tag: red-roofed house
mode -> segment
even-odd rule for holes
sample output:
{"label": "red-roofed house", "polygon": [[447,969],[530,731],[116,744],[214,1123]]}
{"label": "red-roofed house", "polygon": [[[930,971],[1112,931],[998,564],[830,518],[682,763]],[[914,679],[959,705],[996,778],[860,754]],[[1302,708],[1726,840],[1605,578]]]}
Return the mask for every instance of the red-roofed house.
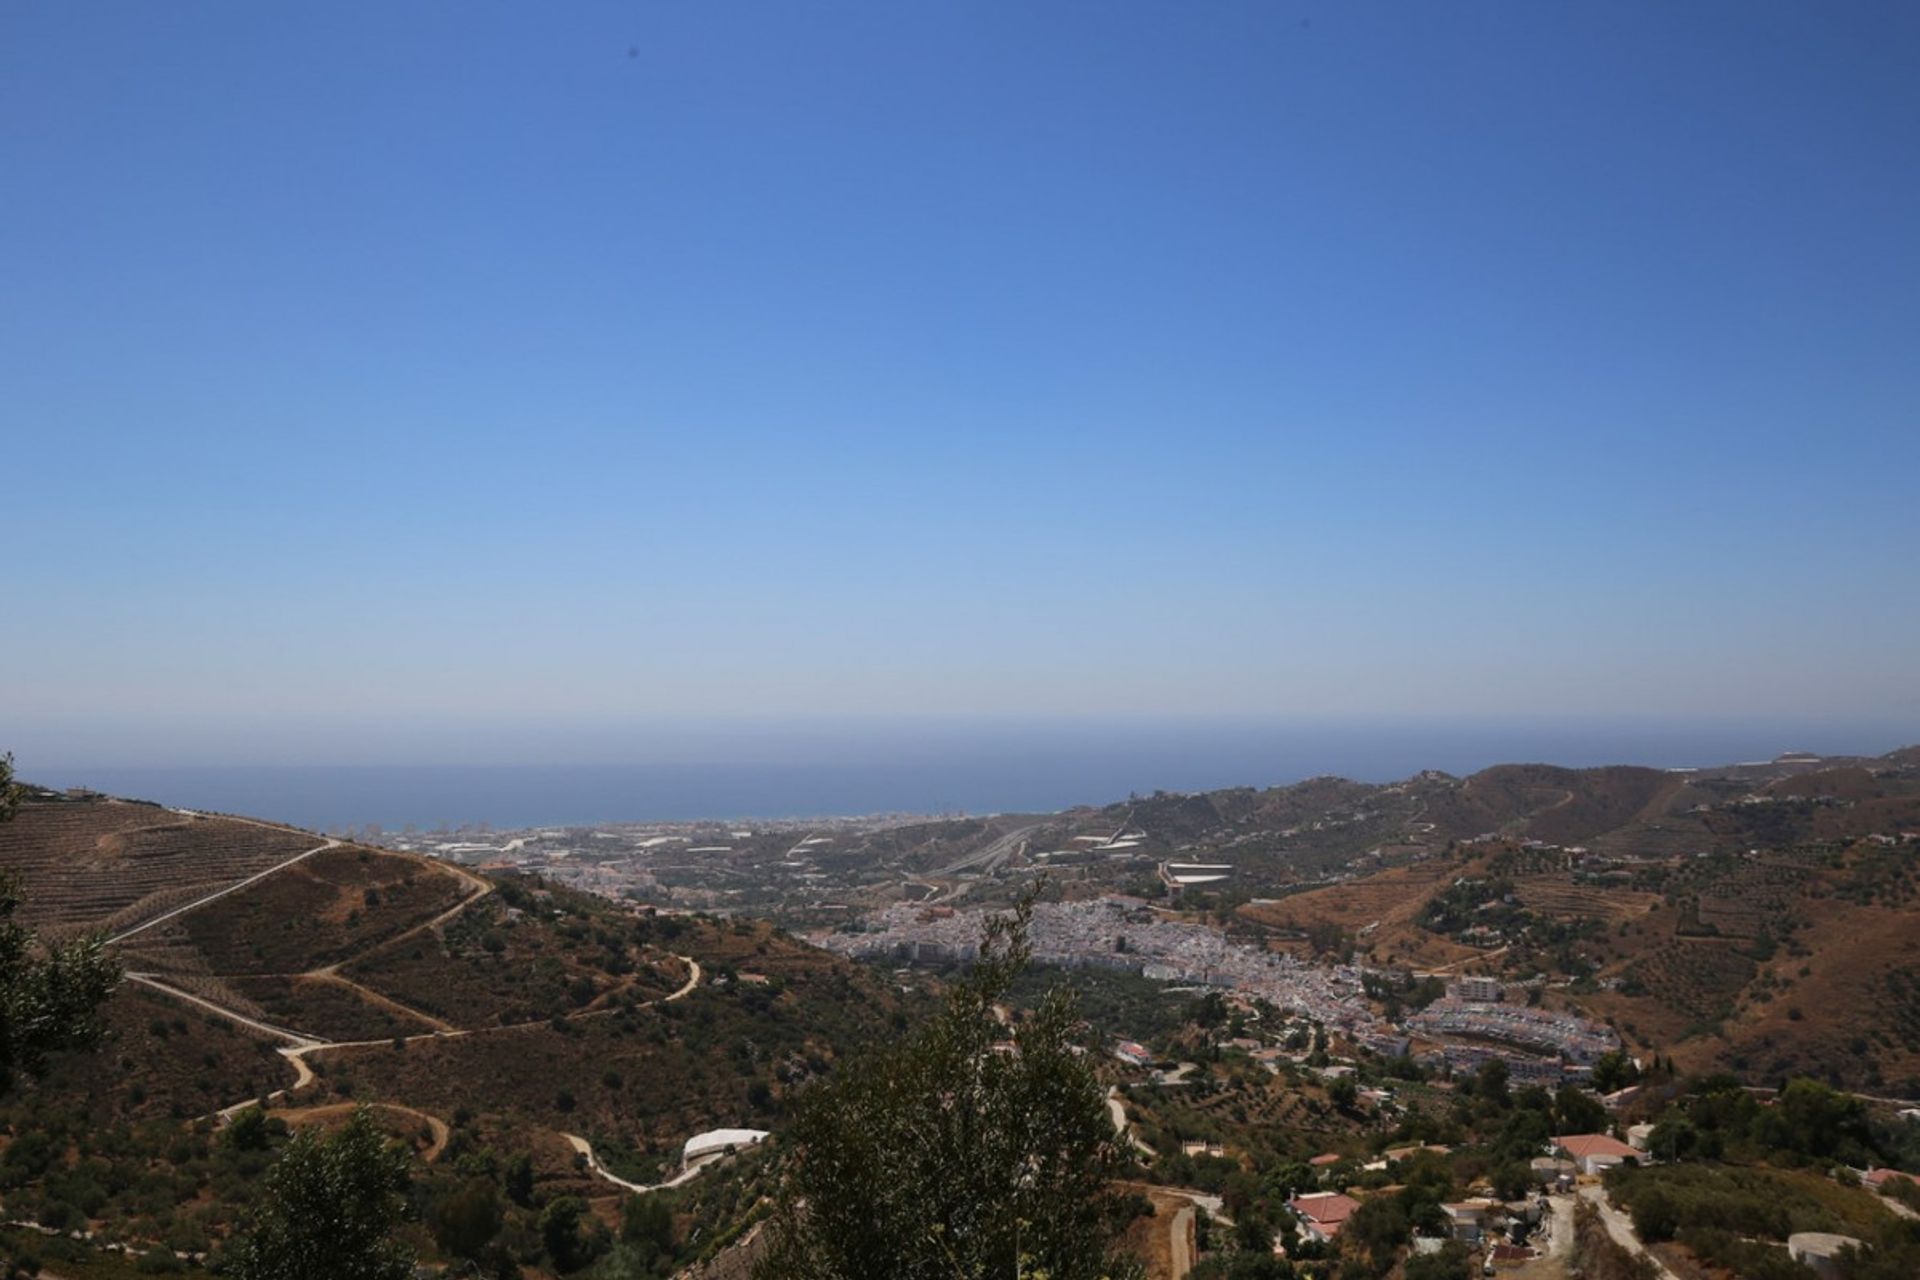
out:
{"label": "red-roofed house", "polygon": [[1310,1166],[1317,1168],[1324,1168],[1339,1163],[1343,1158],[1339,1153],[1325,1153],[1311,1158],[1308,1162]]}
{"label": "red-roofed house", "polygon": [[1359,1202],[1341,1193],[1323,1193],[1295,1197],[1289,1201],[1289,1206],[1300,1220],[1307,1237],[1324,1243],[1332,1241],[1359,1206]]}
{"label": "red-roofed house", "polygon": [[1640,1157],[1642,1153],[1629,1145],[1605,1134],[1582,1134],[1555,1137],[1552,1141],[1556,1151],[1573,1162],[1582,1173],[1597,1174],[1622,1163],[1627,1159]]}
{"label": "red-roofed house", "polygon": [[1891,1182],[1903,1180],[1912,1183],[1920,1184],[1920,1178],[1913,1174],[1897,1170],[1880,1168],[1868,1171],[1862,1178],[1863,1183],[1877,1191],[1884,1191]]}

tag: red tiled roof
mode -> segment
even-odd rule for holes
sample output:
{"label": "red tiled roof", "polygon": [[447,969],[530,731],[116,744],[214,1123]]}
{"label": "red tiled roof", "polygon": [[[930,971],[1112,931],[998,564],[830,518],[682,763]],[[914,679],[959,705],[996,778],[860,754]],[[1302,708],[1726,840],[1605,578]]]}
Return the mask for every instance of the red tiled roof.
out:
{"label": "red tiled roof", "polygon": [[1343,1157],[1337,1153],[1326,1153],[1310,1158],[1309,1165],[1318,1167],[1329,1166],[1339,1162]]}
{"label": "red tiled roof", "polygon": [[1359,1207],[1359,1202],[1341,1193],[1321,1193],[1296,1197],[1290,1202],[1295,1211],[1324,1228],[1336,1227],[1352,1215]]}
{"label": "red tiled roof", "polygon": [[1874,1169],[1864,1175],[1863,1181],[1874,1187],[1880,1187],[1891,1181],[1898,1180],[1920,1183],[1920,1178],[1913,1174],[1893,1169]]}
{"label": "red tiled roof", "polygon": [[1597,1156],[1634,1157],[1641,1154],[1638,1150],[1608,1135],[1600,1134],[1582,1134],[1554,1137],[1553,1142],[1556,1147],[1565,1151],[1570,1158],[1581,1159]]}

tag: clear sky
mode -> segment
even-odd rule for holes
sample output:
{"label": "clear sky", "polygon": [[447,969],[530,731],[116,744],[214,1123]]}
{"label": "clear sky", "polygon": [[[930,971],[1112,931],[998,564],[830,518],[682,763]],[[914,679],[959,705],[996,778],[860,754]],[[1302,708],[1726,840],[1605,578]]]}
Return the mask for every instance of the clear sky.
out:
{"label": "clear sky", "polygon": [[1920,711],[1920,5],[1354,3],[81,4],[12,2],[0,14],[0,527],[0,746],[73,754],[190,731],[199,757],[237,758],[331,725],[321,759],[379,757],[404,729],[407,757],[437,759],[462,732],[675,716],[938,715],[1910,717]]}

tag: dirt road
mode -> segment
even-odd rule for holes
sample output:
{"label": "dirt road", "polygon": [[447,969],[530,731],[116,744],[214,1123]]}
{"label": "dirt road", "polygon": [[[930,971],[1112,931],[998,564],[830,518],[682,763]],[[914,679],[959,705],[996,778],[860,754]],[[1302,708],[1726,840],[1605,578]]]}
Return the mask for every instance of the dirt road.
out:
{"label": "dirt road", "polygon": [[1154,1158],[1157,1154],[1151,1147],[1144,1143],[1132,1129],[1124,1104],[1116,1088],[1110,1087],[1106,1097],[1107,1106],[1116,1134],[1125,1138],[1134,1150],[1150,1159]]}
{"label": "dirt road", "polygon": [[407,1116],[425,1123],[432,1134],[430,1145],[420,1154],[424,1162],[432,1163],[444,1152],[450,1137],[449,1125],[437,1116],[400,1104],[376,1102],[362,1104],[349,1102],[302,1108],[272,1108],[267,1114],[294,1127],[345,1117],[363,1105],[371,1109]]}
{"label": "dirt road", "polygon": [[107,944],[118,943],[155,926],[245,888],[275,873],[319,853],[339,846],[341,842],[329,839],[323,843],[214,892],[172,909],[108,938]]}
{"label": "dirt road", "polygon": [[196,1006],[235,1023],[277,1038],[286,1040],[297,1047],[307,1049],[324,1046],[327,1042],[298,1032],[254,1019],[206,999],[159,980],[155,975],[139,972],[126,972],[125,978]]}
{"label": "dirt road", "polygon": [[1580,1195],[1595,1207],[1610,1236],[1629,1253],[1645,1258],[1655,1269],[1661,1280],[1680,1280],[1677,1276],[1648,1249],[1634,1231],[1626,1214],[1615,1208],[1607,1199],[1603,1188],[1597,1185],[1581,1188]]}
{"label": "dirt road", "polygon": [[605,1169],[599,1162],[587,1140],[577,1135],[562,1133],[562,1137],[578,1152],[585,1155],[588,1167],[594,1174],[635,1194],[644,1194],[674,1188],[687,1182],[722,1157],[716,1156],[698,1161],[673,1177],[659,1183],[649,1185],[637,1184],[618,1177]]}
{"label": "dirt road", "polygon": [[[441,864],[474,888],[460,902],[426,921],[338,963],[300,975],[345,986],[373,1004],[427,1023],[433,1030],[399,1038],[409,1042],[507,1032],[547,1021],[478,1028],[457,1028],[444,1020],[413,1008],[339,974],[340,968],[421,931],[438,927],[493,892],[492,883],[450,862]],[[278,1051],[295,1067],[296,1078],[292,1085],[269,1094],[269,1100],[286,1097],[310,1084],[316,1077],[304,1058],[316,1051],[392,1045],[394,1038],[338,1042],[266,1022],[165,982],[156,974],[128,971],[125,978],[287,1044]],[[316,847],[120,933],[107,941],[117,942],[227,896],[318,853],[342,844],[330,839]],[[704,976],[700,963],[691,956],[675,955],[688,966],[688,978],[677,990],[638,1007],[681,1001],[697,990]],[[224,1121],[256,1102],[253,1097],[217,1110],[216,1115]],[[600,1016],[615,1011],[612,1007],[572,1015],[568,1018]],[[436,1118],[417,1113],[431,1124],[441,1124]]]}
{"label": "dirt road", "polygon": [[1170,1233],[1171,1280],[1184,1280],[1192,1269],[1196,1227],[1194,1207],[1190,1203],[1179,1210],[1172,1219],[1169,1227]]}

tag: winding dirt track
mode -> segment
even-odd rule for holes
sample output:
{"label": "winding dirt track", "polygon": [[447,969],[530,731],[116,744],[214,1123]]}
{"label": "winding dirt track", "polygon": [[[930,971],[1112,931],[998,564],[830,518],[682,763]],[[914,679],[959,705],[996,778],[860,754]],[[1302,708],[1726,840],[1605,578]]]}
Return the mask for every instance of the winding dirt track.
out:
{"label": "winding dirt track", "polygon": [[164,982],[156,975],[128,970],[124,975],[125,979],[154,989],[168,996],[194,1005],[240,1025],[276,1038],[283,1039],[304,1050],[324,1046],[327,1042],[292,1030],[254,1019],[217,1003]]}
{"label": "winding dirt track", "polygon": [[450,1138],[450,1126],[438,1117],[405,1105],[384,1102],[358,1103],[347,1102],[300,1108],[273,1107],[267,1114],[294,1127],[348,1116],[361,1106],[414,1118],[426,1124],[432,1135],[431,1144],[420,1154],[423,1161],[430,1163],[438,1159],[445,1149]]}
{"label": "winding dirt track", "polygon": [[605,1180],[615,1184],[634,1194],[646,1194],[679,1186],[694,1178],[710,1164],[718,1162],[719,1157],[712,1157],[698,1161],[675,1176],[660,1183],[649,1185],[637,1184],[614,1175],[600,1164],[588,1141],[577,1135],[564,1133],[560,1135],[575,1151],[585,1156],[589,1170]]}
{"label": "winding dirt track", "polygon": [[[167,911],[106,939],[108,944],[121,942],[154,926],[196,909],[249,886],[277,872],[324,851],[340,846],[340,841],[328,839],[321,844],[232,884],[181,906]],[[261,823],[251,823],[276,830],[284,829]]]}
{"label": "winding dirt track", "polygon": [[[291,1042],[277,1051],[295,1067],[297,1075],[293,1084],[265,1096],[269,1102],[289,1097],[313,1082],[317,1077],[305,1060],[309,1054],[331,1050],[391,1046],[395,1038],[348,1041],[328,1041],[255,1020],[216,1003],[168,985],[145,974],[127,974],[129,978],[252,1029]],[[451,1039],[505,1033],[548,1024],[551,1019],[540,1019],[521,1023],[420,1033],[398,1038],[404,1043]],[[704,975],[700,965],[693,957],[674,955],[690,968],[686,982],[673,992],[635,1007],[645,1008],[685,999],[698,987]],[[223,1123],[260,1100],[250,1097],[218,1110],[215,1114]],[[565,1016],[568,1021],[605,1016],[617,1010],[612,1005],[601,1009],[576,1012]]]}
{"label": "winding dirt track", "polygon": [[[482,1028],[459,1028],[340,975],[337,970],[426,930],[440,927],[494,891],[492,883],[452,863],[435,861],[432,865],[450,871],[475,889],[448,910],[332,965],[297,975],[347,986],[362,997],[391,1010],[426,1022],[437,1029],[398,1038],[405,1043],[507,1032],[547,1023],[548,1019]],[[266,1095],[267,1102],[283,1099],[311,1084],[317,1077],[304,1059],[316,1051],[392,1045],[394,1038],[338,1042],[262,1021],[173,985],[150,973],[129,971],[125,978],[262,1034],[287,1042],[278,1052],[294,1066],[297,1077],[291,1085]],[[318,853],[342,844],[330,839],[312,849],[177,908],[168,911],[108,939],[109,945],[227,896]],[[687,981],[673,992],[638,1006],[643,1008],[683,1000],[699,987],[704,975],[700,964],[692,956],[674,955],[689,967]],[[437,1138],[434,1156],[445,1143],[443,1120],[396,1104],[374,1104],[418,1116],[434,1127]],[[259,1101],[253,1097],[220,1109],[215,1114],[222,1122]],[[615,1011],[615,1005],[565,1015],[567,1020],[603,1016]],[[327,1110],[309,1107],[301,1113]]]}
{"label": "winding dirt track", "polygon": [[403,1017],[425,1024],[442,1033],[452,1033],[458,1029],[453,1024],[437,1016],[411,1006],[331,970],[309,972],[299,976],[315,981],[324,982],[344,987],[352,991],[361,999]]}
{"label": "winding dirt track", "polygon": [[1158,1154],[1134,1132],[1123,1101],[1116,1087],[1110,1087],[1106,1096],[1106,1103],[1116,1135],[1125,1139],[1134,1150],[1150,1159]]}

